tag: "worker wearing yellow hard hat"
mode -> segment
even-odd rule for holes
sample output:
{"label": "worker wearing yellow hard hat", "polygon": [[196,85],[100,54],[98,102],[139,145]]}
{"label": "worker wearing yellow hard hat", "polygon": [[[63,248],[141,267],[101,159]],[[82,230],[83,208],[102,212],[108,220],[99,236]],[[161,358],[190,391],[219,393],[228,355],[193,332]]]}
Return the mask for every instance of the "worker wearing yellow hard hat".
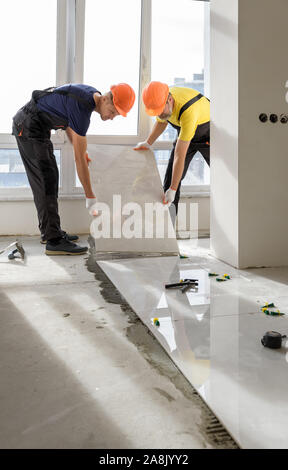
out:
{"label": "worker wearing yellow hard hat", "polygon": [[170,87],[166,84],[158,81],[152,81],[143,90],[142,97],[146,113],[151,116],[156,116],[156,121],[146,141],[138,143],[134,150],[149,149],[160,135],[163,133],[168,124],[172,125],[177,131],[178,135],[172,149],[164,179],[164,193],[163,203],[169,205],[174,204],[177,212],[180,195],[181,182],[186,175],[190,162],[198,150],[201,153],[209,166],[210,164],[210,103],[208,99],[196,90],[183,87]]}
{"label": "worker wearing yellow hard hat", "polygon": [[81,255],[87,251],[87,247],[82,247],[74,243],[78,236],[68,234],[61,229],[60,218],[58,212],[58,184],[59,176],[52,143],[50,139],[51,129],[64,129],[73,145],[77,172],[86,196],[86,207],[91,215],[95,215],[94,209],[96,202],[96,198],[92,188],[88,166],[90,160],[87,153],[87,141],[86,134],[90,124],[90,118],[93,111],[99,114],[103,121],[112,120],[119,115],[126,117],[135,102],[135,92],[126,82],[111,86],[109,91],[104,94],[92,86],[81,84],[69,84],[54,88],[33,91],[30,101],[19,110],[13,119],[13,130],[33,194],[38,215],[41,243],[46,243],[46,255]]}

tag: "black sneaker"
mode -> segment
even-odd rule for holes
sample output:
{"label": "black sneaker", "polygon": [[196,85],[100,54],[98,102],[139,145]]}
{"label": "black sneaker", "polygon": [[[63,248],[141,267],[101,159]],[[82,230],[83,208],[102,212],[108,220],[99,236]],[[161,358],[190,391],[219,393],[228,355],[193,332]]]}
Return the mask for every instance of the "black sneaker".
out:
{"label": "black sneaker", "polygon": [[[70,241],[74,242],[72,241],[76,241],[80,238],[76,235],[71,235],[66,232],[62,230],[61,231],[62,235],[66,240]],[[41,244],[45,244],[48,242],[44,239],[45,238],[41,236],[40,244],[41,242]]]}
{"label": "black sneaker", "polygon": [[81,255],[86,253],[88,249],[88,247],[82,247],[76,244],[69,241],[65,238],[62,238],[60,241],[55,244],[52,243],[48,241],[46,245],[46,249],[45,254],[48,255]]}

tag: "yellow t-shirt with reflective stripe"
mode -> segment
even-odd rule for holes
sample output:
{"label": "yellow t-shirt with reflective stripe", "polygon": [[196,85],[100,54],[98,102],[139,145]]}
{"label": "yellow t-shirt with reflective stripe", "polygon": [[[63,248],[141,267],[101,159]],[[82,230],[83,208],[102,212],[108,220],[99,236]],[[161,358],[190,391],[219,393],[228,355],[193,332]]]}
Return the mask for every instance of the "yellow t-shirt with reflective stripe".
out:
{"label": "yellow t-shirt with reflective stripe", "polygon": [[[180,130],[179,139],[185,141],[189,141],[193,139],[198,125],[206,123],[210,121],[210,102],[204,97],[194,103],[182,113],[179,121],[178,119],[179,113],[183,105],[184,105],[190,100],[199,94],[199,91],[190,88],[180,87],[170,87],[169,90],[175,102],[172,114],[168,120],[173,124],[181,128]],[[157,122],[167,122],[167,120],[161,120],[160,118],[156,117]]]}

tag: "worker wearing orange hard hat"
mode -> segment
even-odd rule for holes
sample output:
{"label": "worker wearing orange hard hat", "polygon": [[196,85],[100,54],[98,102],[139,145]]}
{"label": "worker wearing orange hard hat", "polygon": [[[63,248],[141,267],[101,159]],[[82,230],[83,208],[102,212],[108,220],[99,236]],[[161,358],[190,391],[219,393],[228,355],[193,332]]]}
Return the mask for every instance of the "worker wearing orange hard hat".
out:
{"label": "worker wearing orange hard hat", "polygon": [[135,94],[132,88],[125,82],[110,86],[110,91],[103,94],[94,87],[82,84],[69,84],[54,88],[33,91],[31,100],[17,112],[13,119],[13,131],[32,191],[38,215],[41,243],[46,243],[46,255],[79,255],[87,252],[87,247],[82,247],[73,242],[79,238],[78,236],[68,234],[61,229],[60,218],[58,212],[58,185],[59,175],[52,143],[50,139],[51,129],[61,129],[65,130],[73,146],[78,177],[84,189],[86,200],[86,207],[91,215],[95,214],[94,210],[96,202],[96,198],[92,188],[88,166],[90,160],[87,151],[87,141],[86,134],[89,128],[91,115],[93,111],[99,114],[103,121],[112,120],[119,115],[126,117],[133,106],[135,99]]}
{"label": "worker wearing orange hard hat", "polygon": [[164,193],[163,203],[169,207],[173,203],[177,212],[180,195],[181,182],[187,173],[190,162],[198,150],[201,153],[209,166],[210,164],[210,103],[208,99],[197,91],[189,88],[181,87],[170,87],[166,84],[158,81],[152,81],[143,90],[142,97],[146,113],[150,116],[156,116],[156,121],[146,141],[138,143],[134,150],[150,149],[158,137],[162,134],[169,123],[177,130],[178,136],[173,145],[164,180]]}

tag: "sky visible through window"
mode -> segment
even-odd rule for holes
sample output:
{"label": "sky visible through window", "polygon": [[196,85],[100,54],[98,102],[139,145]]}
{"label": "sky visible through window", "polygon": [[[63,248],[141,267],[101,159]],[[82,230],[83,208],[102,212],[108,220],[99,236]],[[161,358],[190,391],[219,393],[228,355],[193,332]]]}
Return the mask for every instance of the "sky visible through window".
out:
{"label": "sky visible through window", "polygon": [[92,114],[89,134],[114,135],[132,135],[137,133],[139,83],[140,36],[141,28],[141,0],[106,0],[100,3],[93,0],[86,0],[85,28],[84,83],[93,86],[103,93],[109,91],[111,85],[126,81],[134,89],[136,96],[135,104],[125,119],[119,115],[112,121],[102,121],[99,115]]}
{"label": "sky visible through window", "polygon": [[[11,133],[11,120],[16,111],[29,100],[33,89],[39,89],[54,85],[56,81],[56,52],[57,0],[11,0],[1,3],[0,30],[0,49],[2,62],[6,64],[4,72],[1,77],[0,100],[1,98],[0,133]],[[93,115],[89,133],[122,135],[120,134],[137,134],[137,123],[139,75],[141,4],[141,0],[107,0],[100,2],[93,0],[86,0],[84,70],[84,82],[94,86],[103,92],[109,91],[110,85],[120,82],[127,82],[134,88],[136,95],[136,103],[127,118],[118,117],[112,122],[102,122],[99,116]],[[152,80],[160,80],[172,85],[176,82],[180,85],[193,82],[194,74],[201,74],[204,67],[204,2],[191,0],[152,0]]]}
{"label": "sky visible through window", "polygon": [[1,76],[0,99],[1,106],[0,119],[0,133],[11,133],[12,123],[12,118],[20,108],[29,100],[34,89],[43,89],[56,84],[56,34],[57,12],[57,0],[10,0],[1,2],[0,29],[0,55],[3,66]]}
{"label": "sky visible through window", "polygon": [[152,80],[162,81],[170,85],[175,84],[175,78],[181,78],[188,82],[192,82],[194,75],[202,73],[204,66],[204,2],[191,0],[152,0]]}
{"label": "sky visible through window", "polygon": [[[92,116],[89,134],[111,134],[118,135],[125,134],[132,135],[137,133],[137,120],[139,88],[139,75],[141,4],[141,0],[107,0],[103,2],[95,2],[95,0],[86,0],[85,32],[84,83],[95,86],[102,92],[108,91],[112,83],[127,82],[132,86],[136,94],[135,104],[127,118],[116,117],[113,122],[102,122],[99,116]],[[165,82],[169,85],[177,84],[181,86],[200,86],[201,90],[204,86],[203,70],[204,66],[204,2],[191,0],[152,0],[152,80],[157,80]],[[194,74],[202,75],[195,85]]]}

